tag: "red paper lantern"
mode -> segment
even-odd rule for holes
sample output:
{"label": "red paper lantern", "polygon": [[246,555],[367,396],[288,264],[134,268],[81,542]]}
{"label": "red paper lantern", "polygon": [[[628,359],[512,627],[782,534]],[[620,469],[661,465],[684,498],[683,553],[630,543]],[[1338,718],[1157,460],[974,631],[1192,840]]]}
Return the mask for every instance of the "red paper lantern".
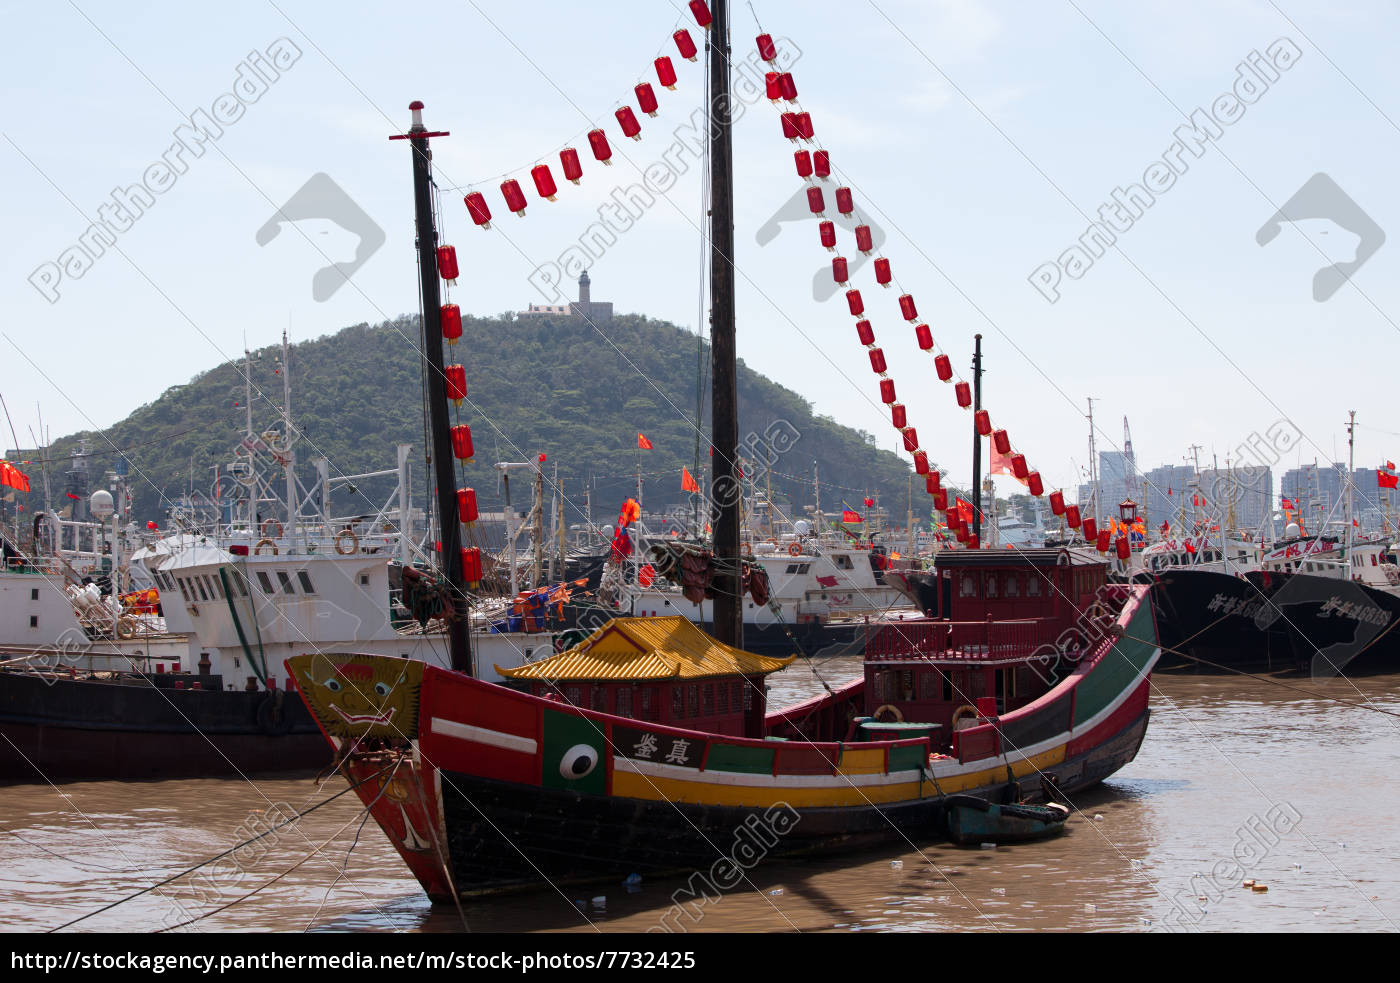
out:
{"label": "red paper lantern", "polygon": [[796,124],[800,138],[811,141],[814,137],[814,130],[810,114],[806,112],[801,112],[796,115]]}
{"label": "red paper lantern", "polygon": [[464,200],[470,215],[475,224],[483,228],[490,228],[491,213],[484,197],[480,192],[473,192],[465,196]]}
{"label": "red paper lantern", "polygon": [[867,346],[874,344],[874,337],[873,330],[868,320],[859,320],[856,325],[858,336],[862,345]]}
{"label": "red paper lantern", "polygon": [[708,29],[714,20],[705,0],[689,0],[689,7],[696,20],[697,24],[703,28]]}
{"label": "red paper lantern", "polygon": [[779,102],[782,98],[781,76],[779,72],[773,71],[765,72],[765,90],[767,98],[775,103]]}
{"label": "red paper lantern", "polygon": [[1024,454],[1014,454],[1011,458],[1011,464],[1014,477],[1021,480],[1027,480],[1029,473],[1029,468]]}
{"label": "red paper lantern", "polygon": [[873,251],[872,234],[869,225],[861,225],[854,228],[858,249],[863,253],[868,254]]}
{"label": "red paper lantern", "polygon": [[972,394],[970,384],[964,381],[959,381],[955,387],[956,398],[959,406],[965,408],[971,407],[972,401]]}
{"label": "red paper lantern", "polygon": [[455,304],[446,304],[441,307],[440,311],[441,329],[444,338],[453,343],[462,336],[463,330],[461,314],[459,306]]}
{"label": "red paper lantern", "polygon": [[463,461],[470,460],[474,455],[474,447],[470,427],[464,424],[460,424],[452,427],[450,433],[454,456]]}
{"label": "red paper lantern", "polygon": [[899,297],[899,303],[902,314],[907,321],[913,321],[917,319],[917,311],[912,295],[906,294]]}
{"label": "red paper lantern", "polygon": [[971,550],[975,550],[980,548],[980,541],[979,536],[975,533],[968,533],[966,547]]}
{"label": "red paper lantern", "polygon": [[779,84],[780,92],[783,98],[788,101],[795,101],[797,98],[797,92],[792,74],[789,72],[783,72],[779,77]]}
{"label": "red paper lantern", "polygon": [[697,48],[687,29],[682,28],[674,32],[673,36],[681,56],[692,61],[696,61]]}
{"label": "red paper lantern", "polygon": [[941,489],[941,476],[939,472],[935,470],[931,470],[925,479],[926,483],[926,490],[932,495]]}
{"label": "red paper lantern", "polygon": [[455,248],[449,244],[438,247],[436,255],[440,277],[449,283],[454,283],[459,276],[459,272]]}
{"label": "red paper lantern", "polygon": [[656,116],[659,105],[657,98],[650,83],[642,82],[635,86],[634,90],[641,110],[650,116]]}
{"label": "red paper lantern", "polygon": [[615,115],[625,136],[640,140],[640,126],[631,107],[624,106],[615,111]]}
{"label": "red paper lantern", "polygon": [[1038,471],[1031,471],[1027,478],[1027,484],[1029,493],[1036,497],[1042,496],[1044,491],[1042,479]]}
{"label": "red paper lantern", "polygon": [[934,347],[934,342],[931,335],[931,330],[927,324],[920,324],[916,326],[916,339],[921,350],[928,351]]}
{"label": "red paper lantern", "polygon": [[776,60],[777,56],[776,46],[771,36],[767,34],[759,34],[756,39],[758,51],[760,55],[761,60],[770,62]]}
{"label": "red paper lantern", "polygon": [[677,76],[669,55],[656,58],[654,63],[659,83],[670,90],[674,90],[677,82]]}
{"label": "red paper lantern", "polygon": [[843,257],[838,256],[833,258],[832,263],[833,276],[836,283],[843,284],[849,280],[847,260]]}
{"label": "red paper lantern", "polygon": [[1096,544],[1096,548],[1100,553],[1107,552],[1111,546],[1112,536],[1109,530],[1105,528],[1097,531]]}
{"label": "red paper lantern", "polygon": [[1075,505],[1071,505],[1066,507],[1065,516],[1066,525],[1071,528],[1079,528],[1081,524],[1079,508]]}
{"label": "red paper lantern", "polygon": [[825,179],[829,177],[831,172],[830,160],[828,151],[819,149],[814,152],[814,166],[815,174],[818,178]]}
{"label": "red paper lantern", "polygon": [[906,451],[913,452],[919,449],[916,429],[912,427],[907,427],[902,431],[903,443]]}
{"label": "red paper lantern", "polygon": [[[873,371],[878,374],[884,374],[887,370],[886,360],[882,350],[878,347],[869,349],[869,359]],[[885,402],[893,402],[892,397]],[[882,383],[882,394],[884,387]],[[886,380],[890,382],[892,387],[892,381]]]}
{"label": "red paper lantern", "polygon": [[1129,559],[1131,554],[1131,550],[1130,543],[1127,537],[1119,536],[1116,541],[1116,550],[1118,558],[1125,561]]}
{"label": "red paper lantern", "polygon": [[1097,539],[1096,538],[1098,530],[1096,520],[1091,517],[1087,517],[1082,520],[1082,529],[1083,535],[1086,541]]}
{"label": "red paper lantern", "polygon": [[826,247],[830,250],[834,250],[836,246],[836,232],[834,227],[834,223],[829,221],[822,221],[819,225],[819,229],[822,245]]}
{"label": "red paper lantern", "polygon": [[446,396],[459,407],[467,394],[467,386],[464,366],[460,364],[448,364],[444,369]]}
{"label": "red paper lantern", "polygon": [[507,179],[500,187],[508,209],[523,218],[527,205],[524,193],[515,179]]}
{"label": "red paper lantern", "polygon": [[955,536],[958,542],[966,544],[970,541],[971,534],[964,523],[959,522],[955,529]]}
{"label": "red paper lantern", "polygon": [[1009,455],[1011,450],[1008,432],[1004,429],[997,429],[992,434],[992,443],[998,454]]}
{"label": "red paper lantern", "polygon": [[946,382],[951,380],[953,376],[953,371],[949,357],[945,354],[940,354],[935,357],[935,367],[938,378],[942,381]]}
{"label": "red paper lantern", "polygon": [[1063,493],[1058,490],[1050,494],[1049,499],[1053,515],[1060,516],[1064,514],[1066,510]]}
{"label": "red paper lantern", "polygon": [[985,410],[977,410],[974,415],[975,427],[976,432],[981,436],[987,436],[991,434],[992,430],[989,412]]}
{"label": "red paper lantern", "polygon": [[462,568],[462,574],[464,581],[471,585],[477,584],[482,580],[483,574],[481,553],[479,547],[462,548],[460,552]]}
{"label": "red paper lantern", "polygon": [[820,215],[824,214],[825,205],[824,196],[820,187],[814,186],[807,189],[807,198],[810,210],[813,214]]}
{"label": "red paper lantern", "polygon": [[798,176],[804,179],[813,175],[813,165],[810,153],[805,150],[798,150],[794,155],[796,168]]}
{"label": "red paper lantern", "polygon": [[926,452],[920,449],[913,452],[913,457],[916,473],[920,475],[927,475],[930,471],[930,466],[928,461]]}
{"label": "red paper lantern", "polygon": [[[886,378],[881,378],[879,385],[882,403],[889,405],[894,404],[897,400],[895,385],[892,379]],[[883,353],[879,355],[881,365],[884,365]],[[875,359],[872,354],[872,368],[875,363]],[[874,349],[873,352],[879,352],[879,349]],[[876,371],[883,371],[881,368]]]}
{"label": "red paper lantern", "polygon": [[565,178],[576,184],[580,183],[582,172],[579,156],[575,148],[569,147],[560,152],[561,165]]}
{"label": "red paper lantern", "polygon": [[850,313],[854,316],[860,316],[864,310],[863,300],[858,289],[848,290],[846,296]]}
{"label": "red paper lantern", "polygon": [[892,275],[890,261],[886,258],[882,258],[875,259],[874,268],[876,280],[880,285],[888,287],[892,280]]}
{"label": "red paper lantern", "polygon": [[934,505],[937,510],[947,513],[948,509],[947,490],[940,487],[934,491]]}
{"label": "red paper lantern", "polygon": [[588,133],[588,139],[593,152],[596,159],[606,165],[610,166],[610,159],[612,152],[605,133],[602,129],[594,129]]}
{"label": "red paper lantern", "polygon": [[854,208],[852,194],[850,188],[845,186],[836,188],[835,194],[838,211],[843,214],[850,214]]}
{"label": "red paper lantern", "polygon": [[907,423],[906,407],[901,403],[896,402],[891,404],[891,412],[892,424],[896,430],[903,430]]}
{"label": "red paper lantern", "polygon": [[550,171],[546,164],[541,163],[532,168],[531,175],[539,195],[551,201],[556,201],[557,187]]}
{"label": "red paper lantern", "polygon": [[784,137],[795,142],[800,137],[800,130],[797,121],[796,114],[791,112],[783,112],[780,118]]}
{"label": "red paper lantern", "polygon": [[458,488],[456,493],[459,512],[459,520],[465,523],[477,521],[479,514],[476,493],[472,487]]}

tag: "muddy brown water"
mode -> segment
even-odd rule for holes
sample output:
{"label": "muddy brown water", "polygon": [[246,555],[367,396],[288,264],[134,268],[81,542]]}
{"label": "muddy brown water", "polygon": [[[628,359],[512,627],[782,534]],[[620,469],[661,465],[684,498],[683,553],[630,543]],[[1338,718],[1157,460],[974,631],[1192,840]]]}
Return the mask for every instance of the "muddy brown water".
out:
{"label": "muddy brown water", "polygon": [[[198,918],[191,931],[640,931],[658,924],[695,931],[1020,931],[1025,930],[1392,931],[1400,924],[1400,790],[1392,779],[1400,752],[1400,718],[1344,705],[1345,700],[1400,713],[1400,677],[1290,682],[1308,694],[1244,677],[1157,676],[1154,680],[1151,723],[1138,759],[1099,788],[1077,796],[1066,835],[1046,842],[993,849],[957,847],[918,836],[840,858],[760,864],[734,888],[703,903],[672,907],[688,886],[683,879],[592,885],[475,902],[462,909],[430,905],[372,820],[364,824],[354,795],[343,796],[288,829],[205,869],[88,918],[69,929],[146,932]],[[280,777],[133,783],[99,782],[10,786],[0,796],[0,920],[7,931],[43,931],[90,913],[231,847],[280,810],[305,808],[343,789],[343,780]],[[821,683],[806,667],[796,666],[773,679],[772,706],[820,692]],[[822,675],[833,685],[860,672],[858,659],[822,662]],[[1246,878],[1266,884],[1266,893],[1240,886]]]}

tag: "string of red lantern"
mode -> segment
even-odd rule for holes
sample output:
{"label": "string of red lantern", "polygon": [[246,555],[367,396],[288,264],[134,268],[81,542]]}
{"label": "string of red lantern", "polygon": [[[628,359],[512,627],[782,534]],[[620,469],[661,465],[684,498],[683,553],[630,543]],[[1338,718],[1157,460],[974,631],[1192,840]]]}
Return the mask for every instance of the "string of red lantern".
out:
{"label": "string of red lantern", "polygon": [[[779,110],[783,136],[794,142],[815,142],[815,127],[810,115],[798,102],[796,85],[791,73],[773,71],[766,74],[766,94]],[[887,289],[894,283],[901,291],[898,300],[901,316],[914,327],[917,345],[934,357],[936,375],[943,382],[954,382],[955,372],[949,355],[938,351],[929,324],[919,322],[915,299],[898,284],[887,256],[876,256],[873,265],[876,283]],[[1044,496],[1044,483],[1038,470],[1031,469],[1024,454],[1013,452],[1005,429],[993,430],[988,410],[977,409],[974,418],[978,435],[990,437],[998,454],[1008,458],[1013,474],[1035,498]],[[823,148],[799,148],[794,155],[797,176],[809,184],[807,194],[810,211],[821,216],[825,211],[825,196],[819,182],[829,180],[832,172],[829,151]],[[874,251],[870,225],[859,212],[850,186],[838,186],[833,194],[838,212],[857,221],[854,233],[858,251],[869,257]],[[958,538],[975,548],[975,535],[967,532],[955,508],[949,508],[945,495],[933,494],[939,482],[930,477],[928,487],[938,509],[946,514],[951,529],[956,521]],[[1071,529],[1081,526],[1078,507],[1065,505],[1063,493],[1058,490],[1049,495],[1053,515],[1064,517]],[[953,385],[958,406],[970,410],[973,401],[970,383],[958,378]],[[824,221],[819,224],[820,242],[830,251],[838,249],[834,222]],[[833,277],[839,285],[849,285],[850,273],[848,261],[842,256],[833,257]],[[859,289],[849,288],[846,294],[850,314],[859,318],[866,310]],[[772,62],[778,54],[769,34],[756,38],[761,59]],[[883,352],[873,348],[873,334],[866,320],[857,325],[863,343],[872,350],[872,368],[877,350],[883,366]],[[1091,525],[1081,531],[1102,553],[1111,548]],[[893,417],[896,427],[905,433],[905,448],[913,451],[917,446],[904,427],[904,407]],[[882,399],[886,389],[882,371],[882,379]]]}
{"label": "string of red lantern", "polygon": [[[464,200],[473,223],[483,229],[491,229],[492,213],[484,192],[472,189],[481,181],[467,184]],[[558,190],[550,164],[539,158],[528,172],[539,198],[555,202]],[[519,217],[525,217],[528,202],[518,180],[509,176],[513,171],[507,171],[500,189],[507,208]],[[566,180],[576,185],[581,183],[583,169],[578,149],[569,142],[558,151],[559,165]],[[596,161],[610,167],[613,153],[606,131],[599,126],[586,131],[588,147]],[[630,104],[625,103],[613,112],[623,136],[641,141],[642,126]],[[633,89],[638,108],[649,117],[657,116],[661,105],[650,81],[642,80]],[[659,55],[652,64],[658,83],[669,91],[674,91],[679,81],[675,67],[669,55]],[[688,29],[682,26],[672,34],[671,39],[681,57],[692,62],[698,61],[698,48]],[[691,0],[689,7],[697,25],[708,31],[713,20],[705,0]]]}

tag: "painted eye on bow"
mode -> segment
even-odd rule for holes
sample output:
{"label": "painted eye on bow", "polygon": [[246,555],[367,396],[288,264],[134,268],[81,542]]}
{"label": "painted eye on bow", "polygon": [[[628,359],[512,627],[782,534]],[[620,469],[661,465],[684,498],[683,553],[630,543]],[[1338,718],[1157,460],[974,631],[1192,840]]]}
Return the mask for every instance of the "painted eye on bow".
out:
{"label": "painted eye on bow", "polygon": [[599,758],[598,752],[590,746],[585,744],[578,744],[568,749],[562,757],[559,768],[562,777],[569,780],[576,780],[585,777],[593,771],[597,765]]}
{"label": "painted eye on bow", "polygon": [[333,692],[339,692],[342,688],[342,687],[339,681],[333,677],[332,677],[325,680],[322,685]]}
{"label": "painted eye on bow", "polygon": [[374,687],[375,693],[381,697],[386,697],[391,692],[392,688],[390,685],[384,682],[377,682]]}

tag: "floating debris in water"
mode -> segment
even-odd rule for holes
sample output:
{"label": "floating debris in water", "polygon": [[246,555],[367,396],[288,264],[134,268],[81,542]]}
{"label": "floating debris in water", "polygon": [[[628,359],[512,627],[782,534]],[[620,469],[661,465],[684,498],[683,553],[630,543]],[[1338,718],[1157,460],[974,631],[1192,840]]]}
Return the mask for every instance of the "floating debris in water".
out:
{"label": "floating debris in water", "polygon": [[993,842],[982,842],[979,847],[983,850],[993,850],[997,849],[997,844]]}
{"label": "floating debris in water", "polygon": [[1346,849],[1346,843],[1341,841],[1338,841],[1338,846],[1342,849]]}
{"label": "floating debris in water", "polygon": [[991,893],[997,895],[1005,895],[1007,890],[1003,887],[997,887],[991,889]]}
{"label": "floating debris in water", "polygon": [[1141,920],[1144,926],[1150,926],[1153,924],[1150,918],[1143,917]]}
{"label": "floating debris in water", "polygon": [[1295,870],[1302,870],[1302,864],[1298,862],[1294,862],[1293,866]]}
{"label": "floating debris in water", "polygon": [[1130,862],[1133,867],[1139,867],[1143,865],[1144,861],[1139,858],[1132,858]]}
{"label": "floating debris in water", "polygon": [[592,899],[592,903],[595,909],[601,910],[606,908],[607,901],[606,896],[597,896]]}
{"label": "floating debris in water", "polygon": [[1097,813],[1093,815],[1093,820],[1097,822],[1105,820],[1102,813]]}
{"label": "floating debris in water", "polygon": [[642,876],[636,873],[632,873],[623,881],[624,885],[631,886],[642,884]]}
{"label": "floating debris in water", "polygon": [[1196,899],[1200,902],[1204,902],[1208,900],[1207,896],[1201,895]]}
{"label": "floating debris in water", "polygon": [[1247,888],[1251,888],[1255,885],[1256,881],[1253,879],[1247,879],[1242,882],[1242,887]]}
{"label": "floating debris in water", "polygon": [[1252,888],[1253,891],[1257,893],[1266,893],[1269,889],[1267,885],[1262,883],[1255,883]]}
{"label": "floating debris in water", "polygon": [[902,870],[904,866],[904,862],[901,860],[894,860],[890,862],[890,866],[892,870]]}
{"label": "floating debris in water", "polygon": [[1097,912],[1097,905],[1090,903],[1086,903],[1084,906],[1084,912],[1092,914]]}
{"label": "floating debris in water", "polygon": [[776,888],[769,891],[770,896],[779,896],[783,895],[784,891],[782,888]]}

